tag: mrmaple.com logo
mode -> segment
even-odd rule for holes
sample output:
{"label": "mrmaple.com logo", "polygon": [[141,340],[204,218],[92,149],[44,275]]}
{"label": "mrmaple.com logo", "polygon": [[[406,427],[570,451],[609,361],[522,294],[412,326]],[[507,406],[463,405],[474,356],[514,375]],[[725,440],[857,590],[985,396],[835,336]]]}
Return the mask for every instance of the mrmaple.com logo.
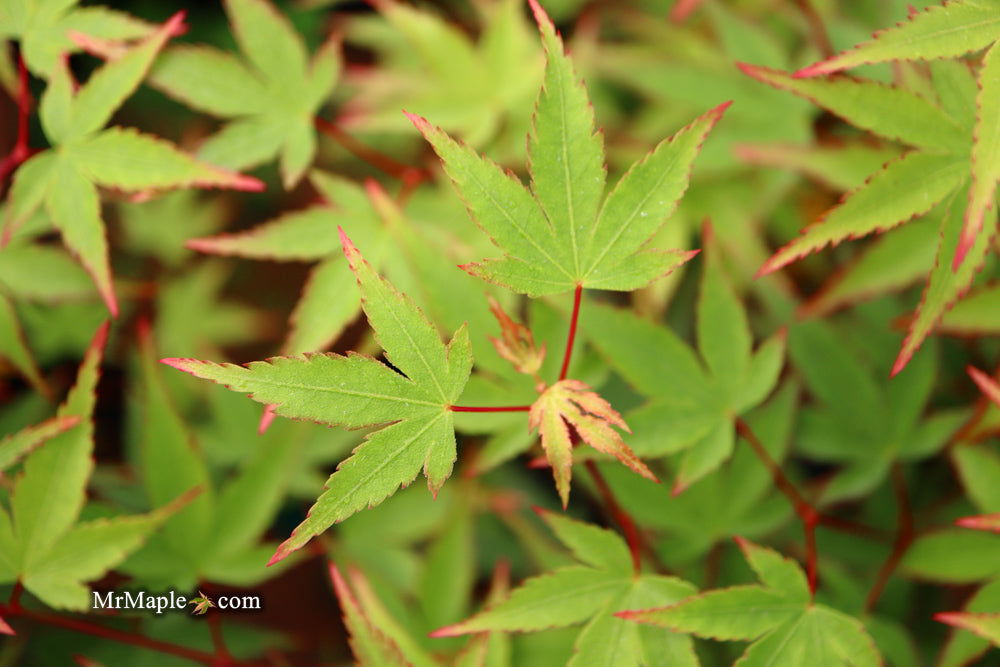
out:
{"label": "mrmaple.com logo", "polygon": [[156,594],[152,594],[145,591],[110,591],[102,593],[96,591],[92,592],[92,609],[129,610],[146,610],[158,614],[171,610],[182,610],[192,605],[191,614],[202,615],[212,608],[223,610],[258,611],[262,609],[261,595],[220,595],[212,598],[200,591],[196,597],[189,598],[172,591]]}

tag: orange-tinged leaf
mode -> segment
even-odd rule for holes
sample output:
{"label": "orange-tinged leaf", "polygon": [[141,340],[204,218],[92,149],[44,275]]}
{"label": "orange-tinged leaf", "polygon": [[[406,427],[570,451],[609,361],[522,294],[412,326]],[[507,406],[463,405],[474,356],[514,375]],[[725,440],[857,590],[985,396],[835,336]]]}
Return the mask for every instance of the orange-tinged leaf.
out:
{"label": "orange-tinged leaf", "polygon": [[490,297],[489,302],[490,309],[500,325],[501,329],[501,338],[489,337],[501,357],[510,362],[519,373],[531,375],[537,373],[544,359],[546,351],[544,343],[541,347],[536,347],[532,333],[526,326],[514,320],[507,314],[496,300]]}
{"label": "orange-tinged leaf", "polygon": [[567,507],[570,487],[574,434],[581,440],[600,452],[612,455],[635,472],[655,482],[659,481],[649,469],[624,442],[612,426],[631,432],[620,414],[583,382],[571,379],[564,379],[547,388],[532,406],[529,415],[529,427],[540,431],[542,445],[552,469],[563,506]]}

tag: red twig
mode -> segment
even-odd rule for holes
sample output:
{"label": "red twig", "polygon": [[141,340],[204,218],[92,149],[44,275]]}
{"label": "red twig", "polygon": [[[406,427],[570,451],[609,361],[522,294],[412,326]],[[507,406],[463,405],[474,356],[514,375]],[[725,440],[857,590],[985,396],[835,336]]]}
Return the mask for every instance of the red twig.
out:
{"label": "red twig", "polygon": [[228,664],[232,663],[233,659],[226,645],[222,630],[222,620],[220,615],[216,614],[209,614],[206,619],[211,635],[216,658],[219,664]]}
{"label": "red twig", "polygon": [[796,0],[796,3],[803,14],[808,25],[812,40],[820,51],[825,60],[834,56],[836,52],[828,35],[822,18],[817,11],[810,0]]}
{"label": "red twig", "polygon": [[21,610],[20,599],[23,592],[23,585],[19,579],[15,583],[12,589],[8,605],[8,607],[14,610]]}
{"label": "red twig", "polygon": [[0,615],[11,617],[18,617],[44,624],[69,630],[182,658],[213,667],[247,667],[264,664],[259,662],[241,662],[228,657],[219,656],[203,651],[158,640],[137,634],[123,631],[74,618],[30,610],[15,605],[0,605]]}
{"label": "red twig", "polygon": [[635,522],[626,510],[621,507],[595,462],[589,459],[584,462],[585,467],[595,484],[605,506],[621,529],[629,548],[632,559],[634,571],[638,574],[641,570],[641,557],[644,547],[643,540]]}
{"label": "red twig", "polygon": [[484,413],[507,412],[523,412],[530,411],[531,406],[527,405],[515,406],[463,406],[451,405],[450,410],[454,412],[467,412]]}
{"label": "red twig", "polygon": [[773,459],[745,420],[737,417],[736,424],[738,432],[749,444],[757,456],[769,471],[776,486],[789,500],[803,525],[805,540],[807,577],[811,593],[815,595],[818,579],[818,553],[815,536],[816,528],[821,522],[821,515],[799,492]]}
{"label": "red twig", "polygon": [[352,154],[388,175],[403,181],[405,194],[417,184],[427,179],[429,175],[426,170],[403,164],[363,143],[344,131],[337,124],[316,116],[314,120],[316,128],[331,138]]}
{"label": "red twig", "polygon": [[866,612],[871,611],[879,599],[888,581],[914,540],[915,534],[912,507],[906,485],[904,473],[900,464],[896,462],[891,471],[891,476],[894,493],[896,499],[898,516],[897,523],[897,533],[892,551],[880,569],[873,585],[866,599],[864,608]]}
{"label": "red twig", "polygon": [[571,359],[577,328],[583,288],[582,285],[577,285],[574,292],[574,300],[566,346],[562,366],[560,371],[559,380],[564,380],[567,375]]}
{"label": "red twig", "polygon": [[16,101],[18,112],[18,121],[16,143],[9,155],[0,162],[0,180],[5,179],[7,175],[15,169],[32,155],[29,145],[29,121],[31,102],[31,97],[29,87],[28,72],[22,55],[19,51],[18,58],[18,72],[19,86],[18,97]]}

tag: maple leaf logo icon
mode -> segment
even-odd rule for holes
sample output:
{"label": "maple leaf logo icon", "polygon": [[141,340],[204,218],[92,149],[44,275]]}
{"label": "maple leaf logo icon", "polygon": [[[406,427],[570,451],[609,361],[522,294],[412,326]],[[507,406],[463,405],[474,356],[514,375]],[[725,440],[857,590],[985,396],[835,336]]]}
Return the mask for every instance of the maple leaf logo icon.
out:
{"label": "maple leaf logo icon", "polygon": [[195,608],[192,612],[193,615],[202,615],[206,613],[209,608],[216,606],[212,600],[199,589],[199,596],[190,600],[187,604],[194,604]]}

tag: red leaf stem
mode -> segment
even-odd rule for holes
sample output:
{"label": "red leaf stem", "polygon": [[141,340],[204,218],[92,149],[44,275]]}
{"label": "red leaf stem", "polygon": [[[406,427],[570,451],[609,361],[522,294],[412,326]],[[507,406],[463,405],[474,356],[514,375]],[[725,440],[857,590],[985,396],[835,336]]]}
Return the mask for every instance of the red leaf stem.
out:
{"label": "red leaf stem", "polygon": [[343,130],[336,124],[320,117],[315,117],[314,121],[316,128],[331,138],[352,154],[388,175],[403,181],[405,187],[411,190],[416,184],[428,179],[430,175],[426,170],[403,164],[358,140]]}
{"label": "red leaf stem", "polygon": [[864,609],[866,613],[871,611],[878,601],[888,581],[916,537],[914,526],[912,507],[907,489],[902,467],[898,462],[891,468],[891,477],[893,489],[897,505],[897,532],[892,551],[880,569],[875,581],[866,598]]}
{"label": "red leaf stem", "polygon": [[219,656],[203,651],[155,639],[138,634],[123,631],[71,617],[26,609],[19,605],[0,605],[0,615],[9,618],[21,618],[35,622],[142,648],[182,658],[213,667],[256,667],[266,664],[261,662],[247,662]]}
{"label": "red leaf stem", "polygon": [[531,405],[509,406],[463,406],[451,405],[450,410],[454,412],[475,412],[479,413],[502,412],[525,412],[530,411]]}
{"label": "red leaf stem", "polygon": [[736,423],[737,431],[751,447],[757,456],[769,471],[776,486],[789,500],[803,525],[805,539],[807,576],[810,592],[815,596],[818,580],[818,553],[815,536],[816,528],[822,521],[820,513],[801,494],[770,455],[746,421],[737,417]]}
{"label": "red leaf stem", "polygon": [[824,23],[822,18],[817,11],[810,0],[796,0],[796,4],[802,13],[807,23],[810,34],[811,40],[822,54],[824,60],[831,58],[835,55],[836,51],[829,37]]}
{"label": "red leaf stem", "polygon": [[628,512],[621,507],[594,460],[587,459],[584,463],[586,469],[591,477],[606,508],[620,527],[628,545],[632,560],[634,571],[637,575],[641,570],[641,556],[644,549],[644,542],[636,524]]}
{"label": "red leaf stem", "polygon": [[16,101],[18,113],[16,142],[10,154],[0,161],[0,181],[4,178],[30,157],[31,153],[29,146],[29,119],[31,103],[31,97],[29,87],[28,71],[22,53],[18,52],[18,78],[19,84],[18,97]]}
{"label": "red leaf stem", "polygon": [[560,381],[564,380],[567,375],[571,359],[577,328],[583,288],[582,285],[577,285],[574,292],[574,300],[566,346],[559,378]]}

